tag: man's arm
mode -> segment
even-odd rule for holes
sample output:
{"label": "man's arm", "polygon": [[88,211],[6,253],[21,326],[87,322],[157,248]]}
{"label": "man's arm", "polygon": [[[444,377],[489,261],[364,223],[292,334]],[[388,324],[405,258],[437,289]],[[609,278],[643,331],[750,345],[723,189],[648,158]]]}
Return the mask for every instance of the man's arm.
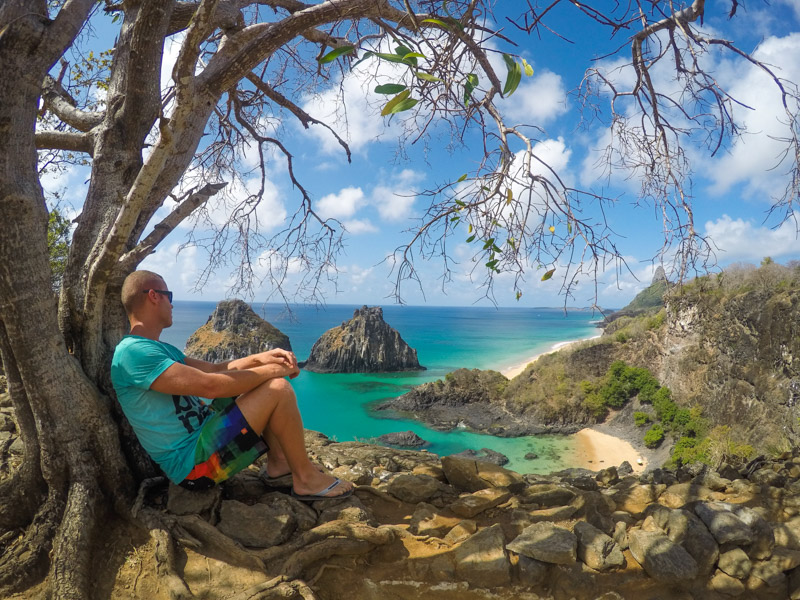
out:
{"label": "man's arm", "polygon": [[242,358],[216,363],[212,363],[198,359],[187,357],[184,359],[186,364],[206,373],[216,373],[253,368],[253,367],[271,364],[278,364],[293,368],[297,368],[297,360],[294,353],[278,348],[267,351],[247,356]]}
{"label": "man's arm", "polygon": [[175,362],[169,367],[151,384],[150,389],[162,393],[174,395],[192,395],[207,398],[232,397],[248,392],[267,380],[287,376],[291,377],[300,372],[297,368],[275,363],[264,365],[259,365],[248,369],[221,371],[223,372],[206,372],[191,365]]}

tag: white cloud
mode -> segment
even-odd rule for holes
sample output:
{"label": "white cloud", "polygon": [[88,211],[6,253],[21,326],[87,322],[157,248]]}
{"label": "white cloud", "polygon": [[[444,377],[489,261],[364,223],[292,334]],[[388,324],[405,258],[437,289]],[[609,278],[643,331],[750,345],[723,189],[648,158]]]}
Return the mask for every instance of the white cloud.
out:
{"label": "white cloud", "polygon": [[286,218],[287,212],[281,200],[281,195],[276,185],[267,178],[264,182],[264,191],[262,196],[254,210],[244,204],[249,201],[254,202],[253,196],[257,193],[260,186],[260,178],[253,177],[242,184],[237,180],[230,184],[221,192],[209,199],[204,216],[214,225],[218,227],[224,225],[236,211],[239,218],[248,219],[251,230],[256,228],[263,233],[274,230],[281,226]]}
{"label": "white cloud", "polygon": [[352,217],[365,202],[365,197],[361,188],[351,187],[343,188],[338,194],[329,194],[320,199],[316,204],[316,208],[323,218],[332,218],[339,219]]}
{"label": "white cloud", "polygon": [[[710,166],[715,192],[725,193],[734,186],[741,185],[746,193],[753,195],[777,195],[783,191],[787,183],[785,172],[793,165],[787,160],[778,166],[786,146],[780,139],[786,137],[787,127],[782,121],[786,118],[778,88],[767,74],[748,63],[741,61],[727,67],[725,74],[728,80],[724,82],[732,96],[752,109],[736,106],[733,111],[735,121],[748,130],[743,137],[735,141],[729,152]],[[778,76],[791,81],[800,81],[800,33],[794,33],[783,38],[769,37],[753,52],[756,58],[770,65]]]}
{"label": "white cloud", "polygon": [[740,260],[747,261],[758,261],[767,256],[775,258],[800,255],[800,238],[793,222],[787,221],[775,229],[755,225],[751,222],[740,219],[733,219],[726,214],[715,221],[708,221],[705,225],[705,235],[711,239],[718,249],[717,254],[720,262],[727,262]]}
{"label": "white cloud", "polygon": [[352,235],[357,235],[367,233],[373,233],[378,231],[377,227],[368,220],[361,220],[355,219],[346,221],[343,224],[347,232]]}
{"label": "white cloud", "polygon": [[378,211],[382,219],[395,222],[407,219],[412,216],[416,197],[413,187],[424,179],[424,175],[411,169],[404,170],[390,178],[389,185],[379,185],[373,189],[370,199],[371,203]]}
{"label": "white cloud", "polygon": [[497,105],[505,117],[521,123],[542,126],[567,112],[567,95],[561,76],[548,70],[529,78],[525,77],[518,88],[510,98],[500,100]]}

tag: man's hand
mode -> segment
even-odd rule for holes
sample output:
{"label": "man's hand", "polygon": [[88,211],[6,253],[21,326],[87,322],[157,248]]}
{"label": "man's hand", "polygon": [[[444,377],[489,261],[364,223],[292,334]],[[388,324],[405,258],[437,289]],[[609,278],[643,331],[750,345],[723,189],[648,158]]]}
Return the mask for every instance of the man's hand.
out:
{"label": "man's hand", "polygon": [[284,367],[288,369],[287,377],[294,378],[300,373],[296,357],[294,353],[280,348],[276,348],[271,350],[251,356],[258,364],[276,364]]}

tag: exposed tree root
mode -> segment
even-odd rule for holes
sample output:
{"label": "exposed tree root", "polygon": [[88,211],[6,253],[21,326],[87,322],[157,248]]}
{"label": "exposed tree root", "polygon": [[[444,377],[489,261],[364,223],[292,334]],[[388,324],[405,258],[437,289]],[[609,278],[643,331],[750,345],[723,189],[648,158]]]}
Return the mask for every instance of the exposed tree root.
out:
{"label": "exposed tree root", "polygon": [[290,580],[284,576],[280,576],[252,587],[244,591],[226,599],[227,600],[253,600],[288,599],[301,598],[304,600],[317,600],[317,597],[309,586],[301,580]]}
{"label": "exposed tree root", "polygon": [[157,575],[160,581],[166,583],[169,594],[170,600],[186,600],[193,597],[193,596],[184,579],[178,573],[176,565],[174,544],[171,536],[165,529],[152,529],[150,534],[155,543],[155,556],[157,567]]}
{"label": "exposed tree root", "polygon": [[226,561],[248,569],[265,572],[265,563],[256,553],[246,550],[233,540],[197,515],[176,517],[176,522],[202,543],[204,552]]}
{"label": "exposed tree root", "polygon": [[311,529],[295,539],[285,544],[261,551],[257,554],[268,564],[297,551],[306,546],[331,537],[337,537],[363,541],[376,545],[385,545],[395,540],[395,532],[393,527],[389,526],[372,527],[364,523],[356,523],[340,520],[336,520]]}
{"label": "exposed tree root", "polygon": [[96,486],[92,487],[80,481],[71,483],[66,508],[54,541],[51,569],[53,596],[56,600],[83,600],[89,596],[93,543],[98,521],[97,511],[102,498]]}
{"label": "exposed tree root", "polygon": [[[156,561],[157,577],[166,584],[171,600],[186,600],[194,597],[184,579],[179,573],[176,562],[174,540],[168,529],[178,527],[173,519],[168,519],[165,515],[147,508],[132,511],[139,520],[144,524],[155,544],[154,556]],[[200,542],[185,534],[181,541],[187,546],[195,548],[202,546]]]}
{"label": "exposed tree root", "polygon": [[294,553],[285,564],[283,568],[283,574],[291,578],[298,578],[307,567],[319,561],[338,555],[365,554],[373,549],[374,545],[366,541],[343,538],[330,538],[310,545]]}
{"label": "exposed tree root", "polygon": [[26,529],[22,537],[11,544],[4,552],[0,558],[0,596],[18,591],[30,586],[32,582],[42,578],[47,573],[47,561],[52,542],[63,513],[63,504],[52,491],[47,499]]}

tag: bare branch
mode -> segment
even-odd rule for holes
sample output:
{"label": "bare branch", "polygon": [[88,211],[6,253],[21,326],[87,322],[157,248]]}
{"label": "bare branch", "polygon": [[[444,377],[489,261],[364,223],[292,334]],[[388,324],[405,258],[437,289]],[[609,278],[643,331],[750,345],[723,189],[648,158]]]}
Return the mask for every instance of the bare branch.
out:
{"label": "bare branch", "polygon": [[60,83],[48,75],[45,80],[42,96],[44,108],[50,111],[65,123],[81,132],[87,132],[101,123],[104,117],[103,113],[84,111],[76,108],[77,103],[63,87]]}
{"label": "bare branch", "polygon": [[37,149],[54,149],[72,152],[83,152],[93,157],[94,151],[94,135],[90,133],[83,133],[52,131],[40,131],[35,134],[36,145]]}
{"label": "bare branch", "polygon": [[198,208],[227,185],[225,182],[216,184],[207,184],[201,189],[188,195],[174,208],[172,212],[159,223],[155,225],[153,231],[132,250],[120,257],[117,269],[122,275],[134,269],[147,256],[152,253],[159,243]]}

